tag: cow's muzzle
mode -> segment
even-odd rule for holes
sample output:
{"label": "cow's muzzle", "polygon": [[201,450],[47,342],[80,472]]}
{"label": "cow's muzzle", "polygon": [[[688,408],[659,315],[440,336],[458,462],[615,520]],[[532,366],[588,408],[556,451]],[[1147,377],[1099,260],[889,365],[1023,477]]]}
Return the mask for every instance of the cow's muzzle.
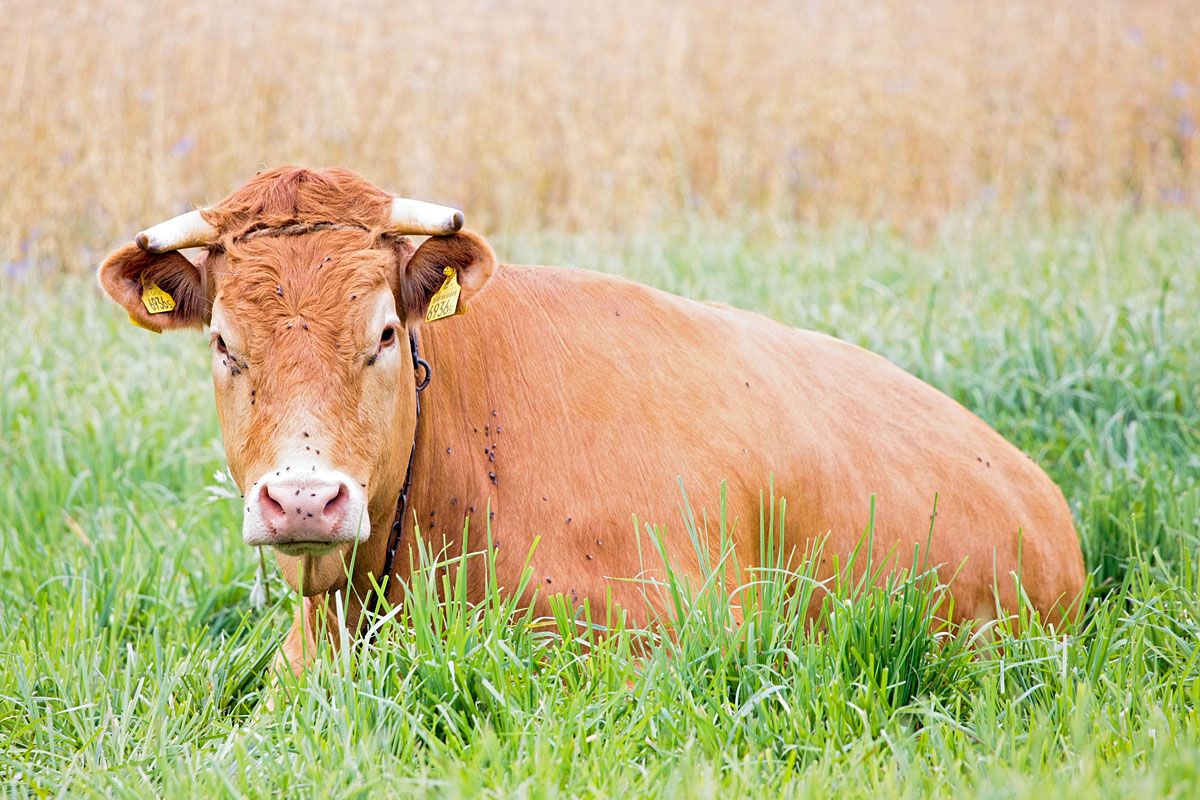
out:
{"label": "cow's muzzle", "polygon": [[365,541],[370,532],[365,495],[360,486],[344,474],[333,470],[284,468],[270,471],[248,491],[243,527],[243,539],[250,546],[268,545],[288,555],[321,554],[340,544]]}

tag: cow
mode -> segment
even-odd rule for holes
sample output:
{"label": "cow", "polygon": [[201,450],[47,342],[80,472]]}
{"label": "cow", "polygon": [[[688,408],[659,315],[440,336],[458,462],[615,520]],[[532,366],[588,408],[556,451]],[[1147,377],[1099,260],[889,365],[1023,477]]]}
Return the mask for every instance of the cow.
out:
{"label": "cow", "polygon": [[[217,204],[159,223],[107,257],[98,270],[100,284],[137,325],[155,330],[209,327],[216,402],[230,473],[242,491],[245,544],[273,548],[283,579],[303,597],[280,653],[298,673],[317,652],[311,631],[338,623],[331,609],[341,604],[344,624],[353,632],[381,584],[389,604],[401,603],[422,540],[431,551],[459,556],[466,522],[491,533],[498,586],[524,587],[521,602],[548,616],[553,594],[595,604],[614,602],[640,625],[670,613],[645,590],[646,549],[634,520],[659,525],[661,553],[687,577],[715,567],[718,524],[700,527],[711,540],[698,547],[680,520],[681,482],[692,506],[715,520],[724,493],[732,548],[742,569],[730,590],[762,564],[758,517],[767,485],[789,502],[784,546],[797,553],[822,540],[820,575],[827,577],[859,547],[873,512],[872,558],[877,566],[918,551],[949,586],[955,622],[990,620],[1017,611],[1020,593],[1052,624],[1076,613],[1085,577],[1079,542],[1064,495],[1038,465],[956,401],[879,356],[851,344],[727,306],[693,301],[611,275],[570,268],[500,264],[482,236],[465,230],[458,210],[393,196],[347,170],[283,167],[264,171]],[[483,573],[468,566],[468,601],[483,592]],[[178,251],[203,248],[193,261]]]}

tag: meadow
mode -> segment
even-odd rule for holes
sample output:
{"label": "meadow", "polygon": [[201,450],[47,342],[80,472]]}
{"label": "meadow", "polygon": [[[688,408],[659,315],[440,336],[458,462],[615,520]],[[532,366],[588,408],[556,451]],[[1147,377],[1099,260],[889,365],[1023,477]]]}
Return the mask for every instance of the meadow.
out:
{"label": "meadow", "polygon": [[[360,3],[56,4],[14,0],[0,39],[0,317],[8,334],[0,340],[0,787],[10,797],[743,796],[1197,796],[1200,792],[1200,236],[1196,120],[1200,113],[1200,23],[1184,1],[983,4],[922,2],[615,4],[558,11],[552,3]],[[1092,582],[1080,623],[1055,631],[1026,614],[1020,635],[1002,627],[981,643],[928,624],[937,587],[917,570],[875,590],[834,586],[828,625],[808,630],[780,570],[763,572],[744,625],[732,625],[720,588],[671,587],[679,620],[673,637],[632,629],[593,641],[569,624],[535,625],[497,591],[478,607],[425,574],[377,641],[328,651],[304,678],[272,687],[267,672],[295,602],[268,562],[269,603],[252,603],[259,554],[242,545],[236,493],[226,477],[202,335],[156,335],[131,327],[90,275],[105,251],[145,225],[228,192],[263,164],[347,165],[393,191],[460,206],[506,262],[563,264],[613,272],[700,300],[719,300],[870,347],[959,400],[1034,458],[1061,485],[1074,514]],[[763,526],[786,526],[782,498],[766,498]]]}

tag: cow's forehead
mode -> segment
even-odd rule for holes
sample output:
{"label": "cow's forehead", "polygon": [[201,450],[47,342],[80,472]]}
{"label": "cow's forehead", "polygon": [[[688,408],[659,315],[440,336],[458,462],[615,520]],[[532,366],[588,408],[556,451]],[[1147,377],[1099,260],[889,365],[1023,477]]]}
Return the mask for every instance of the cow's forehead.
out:
{"label": "cow's forehead", "polygon": [[366,231],[324,231],[298,236],[257,237],[236,243],[228,249],[223,267],[217,278],[221,318],[241,327],[262,330],[290,330],[287,325],[307,325],[309,330],[322,335],[345,335],[376,314],[375,303],[363,302],[388,285],[388,276],[396,264],[391,250],[378,247],[376,238]]}

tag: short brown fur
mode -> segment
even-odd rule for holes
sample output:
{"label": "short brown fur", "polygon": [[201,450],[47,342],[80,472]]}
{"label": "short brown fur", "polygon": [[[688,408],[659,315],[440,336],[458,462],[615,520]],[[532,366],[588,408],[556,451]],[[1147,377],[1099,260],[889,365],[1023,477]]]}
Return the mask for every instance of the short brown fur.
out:
{"label": "short brown fur", "polygon": [[391,196],[350,171],[342,169],[313,170],[294,166],[283,166],[260,172],[244,186],[225,199],[204,211],[204,217],[221,231],[226,240],[239,237],[254,229],[275,227],[294,222],[337,222],[373,230],[381,228],[387,219]]}

